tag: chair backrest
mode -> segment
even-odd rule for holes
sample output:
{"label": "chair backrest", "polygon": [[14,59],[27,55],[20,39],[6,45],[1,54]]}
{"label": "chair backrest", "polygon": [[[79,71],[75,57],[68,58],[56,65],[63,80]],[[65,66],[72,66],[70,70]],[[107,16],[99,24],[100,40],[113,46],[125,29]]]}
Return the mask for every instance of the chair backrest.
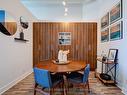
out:
{"label": "chair backrest", "polygon": [[90,65],[88,63],[84,71],[83,79],[83,83],[86,83],[88,80],[90,69]]}
{"label": "chair backrest", "polygon": [[35,82],[43,87],[49,88],[52,87],[52,83],[50,73],[48,70],[40,69],[35,67],[34,70],[34,74]]}

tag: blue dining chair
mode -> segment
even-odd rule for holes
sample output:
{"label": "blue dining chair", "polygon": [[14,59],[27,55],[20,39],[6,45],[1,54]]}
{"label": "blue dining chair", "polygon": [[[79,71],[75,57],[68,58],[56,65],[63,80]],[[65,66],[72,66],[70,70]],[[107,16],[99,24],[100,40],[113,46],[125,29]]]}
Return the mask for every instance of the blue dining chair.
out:
{"label": "blue dining chair", "polygon": [[[35,82],[34,95],[36,95],[36,91],[38,91],[43,94],[46,95],[51,95],[54,88],[55,87],[59,85],[59,87],[61,83],[63,86],[63,76],[58,74],[52,74],[54,75],[50,74],[50,72],[48,70],[40,69],[36,67],[34,67],[34,76]],[[50,93],[50,94],[43,90],[47,88],[48,88]],[[38,86],[41,86],[42,88],[40,90]]]}
{"label": "blue dining chair", "polygon": [[[90,92],[90,89],[89,89],[89,81],[88,78],[89,78],[90,66],[88,63],[87,66],[85,68],[84,71],[82,75],[81,73],[78,72],[73,72],[69,74],[67,77],[67,81],[68,81],[68,83],[74,84],[73,85],[81,85],[82,84],[85,87],[88,86],[88,92]],[[68,88],[68,89],[70,89]],[[68,86],[69,87],[69,86]]]}

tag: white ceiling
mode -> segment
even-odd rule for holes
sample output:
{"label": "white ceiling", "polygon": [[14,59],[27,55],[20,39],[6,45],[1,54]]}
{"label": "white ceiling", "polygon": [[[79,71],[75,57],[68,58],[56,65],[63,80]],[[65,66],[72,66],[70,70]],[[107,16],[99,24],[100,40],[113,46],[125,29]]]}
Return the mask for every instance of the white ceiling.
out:
{"label": "white ceiling", "polygon": [[[45,20],[49,21],[54,20],[61,20],[65,19],[64,14],[64,5],[63,7],[62,2],[63,0],[21,0],[22,4],[38,19],[41,20]],[[68,12],[68,16],[66,18],[68,17],[69,20],[70,18],[74,20],[81,20],[82,18],[82,13],[83,5],[94,2],[95,1],[97,0],[65,0],[67,2]],[[55,14],[50,14],[53,13]],[[58,18],[55,18],[56,17]]]}
{"label": "white ceiling", "polygon": [[[60,3],[64,0],[22,0],[21,1],[26,3],[29,4],[27,3],[38,4],[46,5],[55,4],[62,4]],[[65,0],[68,4],[81,4],[91,2],[96,0]]]}

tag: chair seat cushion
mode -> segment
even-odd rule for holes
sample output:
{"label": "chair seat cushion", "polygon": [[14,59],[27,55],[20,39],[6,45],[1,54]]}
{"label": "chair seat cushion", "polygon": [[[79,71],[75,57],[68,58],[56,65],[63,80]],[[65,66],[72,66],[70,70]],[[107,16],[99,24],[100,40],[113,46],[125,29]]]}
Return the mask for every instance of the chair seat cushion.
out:
{"label": "chair seat cushion", "polygon": [[62,80],[63,82],[63,76],[59,74],[51,74],[51,79],[53,86],[54,86],[61,82]]}
{"label": "chair seat cushion", "polygon": [[77,72],[74,72],[70,73],[67,77],[68,81],[75,83],[82,83],[83,81],[83,74]]}

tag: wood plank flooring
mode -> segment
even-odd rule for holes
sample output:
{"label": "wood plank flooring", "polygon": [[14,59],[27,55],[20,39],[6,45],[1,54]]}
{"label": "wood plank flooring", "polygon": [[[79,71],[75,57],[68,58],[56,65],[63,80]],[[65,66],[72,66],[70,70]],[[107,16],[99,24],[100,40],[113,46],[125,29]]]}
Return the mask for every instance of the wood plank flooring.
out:
{"label": "wood plank flooring", "polygon": [[[90,85],[90,93],[87,93],[87,95],[125,95],[123,94],[122,94],[120,89],[118,87],[109,85],[107,86],[106,86],[100,82],[97,78],[94,78],[94,72],[91,72],[90,75],[89,79]],[[34,85],[34,79],[33,74],[30,74],[30,75],[20,82],[4,93],[1,95],[33,95],[33,93],[34,89],[33,91]],[[84,95],[84,89],[82,89],[78,87],[75,87],[71,89],[70,90],[67,95]],[[63,95],[61,94],[59,89],[55,89],[56,91],[54,92],[57,92],[52,95]],[[38,93],[35,95],[43,95],[39,93]]]}

